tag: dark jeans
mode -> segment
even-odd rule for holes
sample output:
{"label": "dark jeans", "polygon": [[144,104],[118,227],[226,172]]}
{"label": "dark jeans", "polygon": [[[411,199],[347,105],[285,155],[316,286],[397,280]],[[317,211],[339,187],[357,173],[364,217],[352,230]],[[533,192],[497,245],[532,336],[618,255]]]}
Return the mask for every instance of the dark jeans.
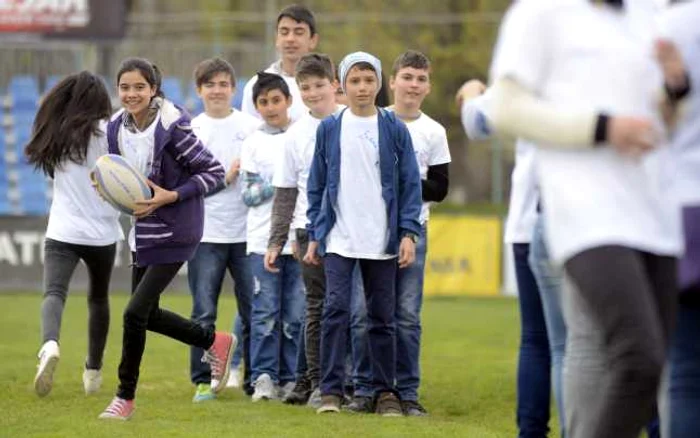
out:
{"label": "dark jeans", "polygon": [[[243,349],[243,360],[245,364],[244,377],[244,390],[250,390],[250,319],[253,282],[253,278],[246,249],[246,242],[225,244],[201,242],[192,260],[188,261],[188,279],[193,302],[193,307],[191,316],[192,320],[206,328],[215,328],[218,310],[218,302],[227,269],[234,282],[234,294],[236,299],[238,314],[241,321],[241,336],[238,340]],[[210,383],[211,379],[211,372],[209,364],[201,361],[204,350],[198,347],[192,346],[190,356],[191,381],[195,384]]]}
{"label": "dark jeans", "polygon": [[207,349],[214,343],[214,327],[205,328],[194,322],[169,311],[159,308],[159,297],[175,276],[183,263],[174,263],[132,268],[132,294],[124,312],[124,327],[122,353],[121,361],[118,370],[120,383],[117,393],[118,397],[129,400],[134,399],[139,375],[139,370],[145,347],[147,330],[162,334],[187,344]]}
{"label": "dark jeans", "polygon": [[541,298],[536,281],[528,261],[530,249],[530,245],[517,243],[513,245],[514,264],[519,296],[521,327],[521,336],[517,376],[517,422],[520,438],[539,438],[547,436],[549,429],[548,424],[550,416],[551,380],[551,357],[547,331]]}
{"label": "dark jeans", "polygon": [[324,304],[321,332],[321,394],[326,395],[337,395],[342,397],[344,393],[345,367],[347,354],[353,272],[355,265],[359,263],[363,279],[369,322],[369,337],[373,387],[376,394],[389,391],[395,393],[396,335],[395,322],[395,310],[396,296],[395,292],[397,259],[384,260],[352,259],[333,254],[327,254],[324,260],[326,279],[326,296]]}
{"label": "dark jeans", "polygon": [[87,293],[88,309],[88,353],[85,366],[90,369],[100,369],[109,328],[110,314],[108,294],[110,280],[116,253],[116,244],[104,246],[91,246],[66,243],[47,238],[44,247],[44,293],[41,311],[42,337],[44,343],[50,340],[59,341],[63,311],[71,278],[79,261],[83,260],[87,268],[89,277],[89,285]]}
{"label": "dark jeans", "polygon": [[[305,352],[304,360],[298,360],[297,375],[304,375],[304,367],[306,377],[314,388],[319,385],[320,377],[320,355],[321,323],[326,284],[323,262],[319,266],[302,263],[302,275],[306,292],[306,306],[304,338],[299,350]],[[300,254],[305,254],[308,247],[308,235],[305,229],[297,229],[296,233]]]}
{"label": "dark jeans", "polygon": [[[567,316],[567,326],[573,336],[567,348],[565,383],[565,401],[567,405],[567,437],[572,438],[636,438],[642,429],[655,415],[656,397],[667,350],[676,307],[676,259],[660,256],[621,246],[603,246],[581,252],[565,263],[565,269],[571,284],[570,292],[575,306]],[[575,314],[588,320],[589,324],[575,323],[571,318]]]}
{"label": "dark jeans", "polygon": [[692,291],[684,293],[681,297],[675,333],[672,339],[670,355],[669,405],[669,438],[692,438],[697,437],[700,430],[700,344],[698,340],[700,336],[700,285]]}

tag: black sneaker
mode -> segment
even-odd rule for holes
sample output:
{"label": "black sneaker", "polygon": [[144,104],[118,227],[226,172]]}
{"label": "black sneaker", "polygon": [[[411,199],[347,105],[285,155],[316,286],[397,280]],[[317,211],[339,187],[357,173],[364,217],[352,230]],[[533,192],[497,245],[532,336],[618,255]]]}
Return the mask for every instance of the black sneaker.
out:
{"label": "black sneaker", "polygon": [[330,413],[339,413],[341,409],[342,397],[335,395],[322,395],[322,402],[320,407],[316,410],[317,414]]}
{"label": "black sneaker", "polygon": [[360,396],[354,396],[349,404],[343,406],[343,409],[353,413],[374,413],[374,402],[372,397]]}
{"label": "black sneaker", "polygon": [[283,400],[284,404],[298,405],[302,405],[306,404],[312,391],[311,385],[308,379],[304,378],[297,382],[292,390]]}
{"label": "black sneaker", "polygon": [[414,401],[408,400],[410,401],[402,401],[401,405],[403,413],[406,416],[417,417],[421,417],[429,415],[427,411],[418,401]]}
{"label": "black sneaker", "polygon": [[404,415],[402,410],[401,403],[395,394],[388,392],[384,392],[379,395],[377,400],[376,407],[376,413],[382,416],[387,417],[399,417]]}

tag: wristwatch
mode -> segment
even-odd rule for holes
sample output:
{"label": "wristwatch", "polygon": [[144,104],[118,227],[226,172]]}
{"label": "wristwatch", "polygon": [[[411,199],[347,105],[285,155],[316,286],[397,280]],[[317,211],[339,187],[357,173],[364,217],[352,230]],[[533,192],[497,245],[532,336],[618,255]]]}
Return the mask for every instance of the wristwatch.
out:
{"label": "wristwatch", "polygon": [[402,237],[408,238],[415,244],[417,244],[419,239],[419,237],[417,234],[413,233],[407,233]]}

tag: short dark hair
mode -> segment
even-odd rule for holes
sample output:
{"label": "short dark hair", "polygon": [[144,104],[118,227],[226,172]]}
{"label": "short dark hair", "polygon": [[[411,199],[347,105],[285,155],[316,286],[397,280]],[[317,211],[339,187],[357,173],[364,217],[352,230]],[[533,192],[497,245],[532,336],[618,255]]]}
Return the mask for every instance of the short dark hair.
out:
{"label": "short dark hair", "polygon": [[432,65],[426,55],[421,52],[414,50],[408,50],[397,57],[393,65],[392,72],[392,76],[395,76],[401,68],[411,67],[417,69],[430,71]]}
{"label": "short dark hair", "polygon": [[295,76],[297,81],[302,80],[310,76],[313,76],[321,78],[326,78],[332,83],[335,79],[335,68],[329,56],[325,54],[315,53],[311,53],[303,56],[299,61],[295,69]]}
{"label": "short dark hair", "polygon": [[123,60],[118,70],[117,77],[117,87],[119,84],[119,80],[124,73],[138,70],[150,86],[156,90],[155,96],[161,97],[165,97],[161,88],[162,82],[162,75],[157,66],[147,59],[135,57],[131,57]]}
{"label": "short dark hair", "polygon": [[205,83],[209,81],[216,75],[220,73],[226,74],[230,76],[232,86],[235,87],[236,81],[235,71],[231,64],[223,58],[215,57],[200,62],[196,67],[194,71],[194,77],[196,85],[199,88]]}
{"label": "short dark hair", "polygon": [[257,80],[253,87],[253,104],[256,105],[257,99],[260,95],[276,89],[280,90],[287,100],[291,95],[289,86],[281,76],[273,73],[259,72],[257,75]]}
{"label": "short dark hair", "polygon": [[313,37],[316,33],[316,23],[314,15],[309,8],[302,5],[293,4],[286,7],[279,12],[277,19],[277,27],[284,16],[292,19],[299,23],[304,23],[308,25],[310,30],[310,35]]}

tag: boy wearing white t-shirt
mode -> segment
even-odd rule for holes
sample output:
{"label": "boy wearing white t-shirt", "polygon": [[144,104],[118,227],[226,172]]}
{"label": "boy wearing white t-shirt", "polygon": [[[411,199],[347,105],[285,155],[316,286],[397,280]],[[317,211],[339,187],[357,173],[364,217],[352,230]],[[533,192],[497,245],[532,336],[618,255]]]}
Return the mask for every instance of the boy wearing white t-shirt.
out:
{"label": "boy wearing white t-shirt", "polygon": [[419,355],[421,336],[420,314],[422,305],[425,262],[427,251],[427,226],[430,204],[434,202],[441,202],[447,195],[449,182],[448,169],[451,158],[445,128],[420,110],[425,97],[430,93],[430,60],[422,53],[410,50],[398,56],[394,63],[390,82],[395,104],[390,108],[406,125],[410,133],[421,177],[423,203],[420,216],[421,232],[416,248],[416,259],[412,265],[398,271],[396,290],[397,357],[396,370],[397,387],[404,414],[408,416],[423,416],[428,413],[418,401],[418,389],[420,381]]}
{"label": "boy wearing white t-shirt", "polygon": [[[335,102],[335,93],[339,84],[335,80],[333,63],[327,55],[312,53],[301,58],[296,69],[296,79],[305,104],[310,110],[287,131],[284,151],[273,180],[275,188],[270,236],[265,262],[266,269],[276,273],[275,262],[285,244],[291,227],[297,238],[296,254],[304,254],[308,246],[308,237],[306,232],[307,184],[312,159],[315,151],[316,131],[322,120],[337,111],[339,107]],[[302,264],[302,273],[306,289],[305,338],[300,338],[299,357],[297,363],[297,379],[295,389],[284,399],[287,404],[304,404],[318,387],[320,376],[320,338],[321,314],[325,292],[325,275],[322,265]]]}
{"label": "boy wearing white t-shirt", "polygon": [[340,64],[340,80],[348,98],[349,108],[324,120],[317,130],[316,147],[308,182],[308,229],[310,242],[304,262],[319,264],[319,256],[323,256],[326,281],[326,298],[323,309],[321,341],[321,382],[322,405],[317,412],[339,412],[342,399],[353,271],[358,262],[361,270],[368,308],[370,352],[377,413],[386,416],[401,416],[402,412],[395,385],[396,342],[395,329],[395,284],[397,267],[404,268],[414,262],[415,245],[420,233],[421,188],[420,176],[409,132],[403,123],[392,113],[374,106],[374,100],[380,88],[381,64],[377,58],[365,52],[355,52],[345,57]]}
{"label": "boy wearing white t-shirt", "polygon": [[[244,375],[244,389],[250,391],[249,351],[250,345],[250,316],[253,282],[246,249],[246,219],[248,207],[244,204],[241,196],[242,186],[239,176],[240,159],[242,143],[261,123],[257,118],[231,108],[231,100],[235,90],[236,77],[233,67],[220,57],[202,61],[196,68],[194,73],[197,92],[204,104],[205,112],[192,119],[192,130],[217,160],[227,169],[226,186],[219,191],[205,198],[204,227],[203,236],[192,260],[188,261],[188,278],[193,301],[192,319],[201,325],[214,326],[216,322],[218,302],[223,280],[228,270],[235,284],[234,290],[238,310],[242,323],[241,339],[246,367]],[[202,361],[203,349],[192,347],[190,357],[191,381],[197,386],[193,401],[198,402],[209,400],[213,398],[209,365]]]}
{"label": "boy wearing white t-shirt", "polygon": [[[280,386],[287,392],[291,391],[295,379],[296,361],[299,335],[301,331],[305,303],[300,264],[293,256],[290,244],[284,245],[272,265],[275,272],[266,271],[264,261],[270,236],[273,192],[272,181],[280,160],[284,153],[286,134],[290,121],[287,111],[292,102],[290,91],[285,81],[279,75],[261,72],[253,89],[253,100],[265,123],[244,141],[241,162],[245,185],[243,195],[244,202],[250,207],[247,218],[247,240],[255,286],[252,305],[251,332],[251,367],[255,390],[253,396],[253,402],[279,398]],[[290,232],[288,241],[295,241]]]}

